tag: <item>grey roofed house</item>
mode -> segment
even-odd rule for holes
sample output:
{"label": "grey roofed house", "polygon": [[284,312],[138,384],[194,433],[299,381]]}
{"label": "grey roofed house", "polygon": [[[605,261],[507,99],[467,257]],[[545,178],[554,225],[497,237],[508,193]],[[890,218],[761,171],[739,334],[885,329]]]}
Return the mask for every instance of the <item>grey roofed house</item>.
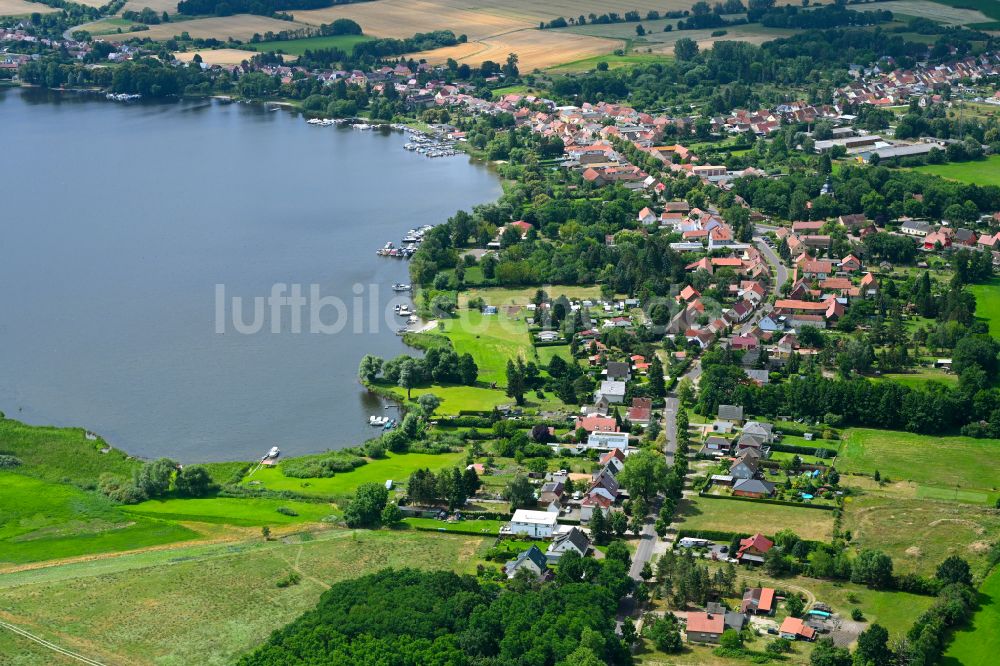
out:
{"label": "grey roofed house", "polygon": [[597,398],[605,397],[611,403],[623,403],[626,390],[626,386],[624,381],[617,381],[608,380],[602,381],[597,393]]}
{"label": "grey roofed house", "polygon": [[743,433],[747,435],[761,436],[763,438],[763,442],[772,442],[774,438],[774,426],[770,423],[764,423],[757,421],[748,421],[743,427]]}
{"label": "grey roofed house", "polygon": [[629,364],[622,362],[608,362],[606,368],[607,379],[614,381],[627,381],[630,377],[630,369]]}
{"label": "grey roofed house", "polygon": [[900,227],[901,232],[905,234],[916,235],[926,235],[932,231],[932,227],[928,223],[914,220],[910,220],[903,223]]}
{"label": "grey roofed house", "polygon": [[716,436],[710,436],[706,439],[702,449],[703,452],[713,453],[717,452],[722,453],[728,452],[731,448],[731,442],[727,438]]}
{"label": "grey roofed house", "polygon": [[575,550],[581,557],[586,555],[590,547],[590,542],[588,537],[582,530],[577,527],[572,527],[569,531],[558,533],[547,549],[545,554],[549,562],[556,562],[560,559],[562,555],[571,550]]}
{"label": "grey roofed house", "polygon": [[738,480],[743,479],[754,479],[759,471],[759,463],[757,458],[753,456],[743,456],[732,463],[729,471],[731,476]]}
{"label": "grey roofed house", "polygon": [[711,428],[712,432],[721,433],[726,434],[732,432],[734,428],[734,424],[730,421],[717,420],[712,423]]}
{"label": "grey roofed house", "polygon": [[742,406],[736,405],[719,405],[718,410],[718,417],[720,420],[724,420],[736,422],[741,422],[743,419],[743,414],[744,410]]}
{"label": "grey roofed house", "polygon": [[762,369],[745,369],[744,371],[748,378],[763,385],[769,383],[769,371]]}
{"label": "grey roofed house", "polygon": [[750,479],[742,479],[736,480],[733,486],[733,494],[739,493],[756,494],[765,496],[769,496],[773,494],[775,485],[770,482],[752,478]]}
{"label": "grey roofed house", "polygon": [[976,241],[976,236],[975,232],[969,229],[965,228],[959,228],[955,230],[955,237],[956,241],[963,243],[967,243],[970,241]]}
{"label": "grey roofed house", "polygon": [[532,545],[529,549],[523,551],[514,559],[508,562],[504,567],[504,571],[508,578],[512,578],[522,569],[529,570],[535,575],[540,577],[548,571],[547,562],[547,558],[536,545]]}
{"label": "grey roofed house", "polygon": [[737,631],[742,631],[745,627],[748,621],[748,616],[744,613],[732,611],[726,608],[723,604],[716,602],[709,602],[706,606],[706,611],[711,614],[716,615],[725,615],[725,628]]}

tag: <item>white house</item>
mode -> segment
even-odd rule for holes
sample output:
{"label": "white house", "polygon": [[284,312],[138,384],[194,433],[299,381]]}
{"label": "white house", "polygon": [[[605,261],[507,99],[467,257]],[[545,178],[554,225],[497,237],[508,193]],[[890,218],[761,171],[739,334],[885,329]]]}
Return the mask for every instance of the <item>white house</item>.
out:
{"label": "white house", "polygon": [[613,404],[620,404],[624,402],[626,387],[626,382],[620,381],[604,380],[601,384],[595,399],[600,400],[603,396],[609,402]]}
{"label": "white house", "polygon": [[557,523],[557,514],[544,511],[534,511],[522,509],[518,509],[514,514],[510,524],[510,530],[512,534],[523,534],[535,538],[548,538],[552,536]]}
{"label": "white house", "polygon": [[602,432],[594,432],[589,435],[587,442],[587,448],[602,450],[620,449],[624,452],[628,447],[628,433]]}

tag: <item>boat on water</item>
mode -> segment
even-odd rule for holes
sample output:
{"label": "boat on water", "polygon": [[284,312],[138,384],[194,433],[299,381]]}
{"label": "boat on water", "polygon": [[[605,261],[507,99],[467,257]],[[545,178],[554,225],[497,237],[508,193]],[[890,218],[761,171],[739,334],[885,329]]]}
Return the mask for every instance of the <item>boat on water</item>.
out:
{"label": "boat on water", "polygon": [[375,415],[369,417],[369,425],[375,427],[383,427],[389,422],[389,417],[383,416],[373,416]]}
{"label": "boat on water", "polygon": [[410,325],[418,324],[419,320],[415,315],[411,315],[407,320],[407,324]]}
{"label": "boat on water", "polygon": [[383,428],[384,430],[388,430],[392,429],[395,425],[396,423],[394,419],[390,419],[384,424]]}
{"label": "boat on water", "polygon": [[401,292],[410,291],[412,287],[410,284],[400,283],[396,283],[391,286],[394,291]]}
{"label": "boat on water", "polygon": [[280,450],[277,446],[273,446],[264,457],[264,459],[273,459],[277,458],[280,454]]}
{"label": "boat on water", "polygon": [[412,313],[408,305],[402,305],[399,309],[397,314],[400,316],[409,317]]}

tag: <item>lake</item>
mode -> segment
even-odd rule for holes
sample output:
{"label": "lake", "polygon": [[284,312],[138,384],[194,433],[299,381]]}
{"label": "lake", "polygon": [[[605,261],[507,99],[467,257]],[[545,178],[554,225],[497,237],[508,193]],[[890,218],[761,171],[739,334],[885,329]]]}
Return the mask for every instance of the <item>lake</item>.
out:
{"label": "lake", "polygon": [[[0,183],[0,290],[0,411],[28,423],[81,426],[100,434],[115,446],[142,457],[170,456],[184,462],[257,458],[275,444],[290,456],[355,445],[378,433],[366,423],[370,414],[395,414],[357,383],[357,363],[366,352],[389,358],[407,350],[394,330],[404,322],[392,313],[393,282],[408,282],[407,262],[374,255],[388,240],[397,243],[410,228],[441,222],[458,210],[496,199],[502,193],[495,173],[466,157],[431,159],[403,150],[404,134],[309,126],[294,112],[208,100],[122,105],[91,95],[0,88],[0,134],[5,166]],[[255,299],[290,295],[300,284],[306,307],[271,299],[263,303],[261,325],[254,327]]]}

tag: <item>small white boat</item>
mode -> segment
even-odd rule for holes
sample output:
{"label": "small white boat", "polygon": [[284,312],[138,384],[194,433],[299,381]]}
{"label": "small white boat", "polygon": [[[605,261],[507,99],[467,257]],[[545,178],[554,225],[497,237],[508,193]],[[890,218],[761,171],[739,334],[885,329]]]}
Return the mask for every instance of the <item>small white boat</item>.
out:
{"label": "small white boat", "polygon": [[408,306],[404,305],[400,307],[398,313],[400,316],[409,317],[412,313]]}
{"label": "small white boat", "polygon": [[400,292],[411,291],[411,285],[403,283],[395,283],[391,288],[395,291]]}
{"label": "small white boat", "polygon": [[411,315],[407,320],[407,324],[411,325],[416,324],[420,321],[419,320],[415,315]]}
{"label": "small white boat", "polygon": [[273,446],[268,452],[265,457],[271,459],[276,458],[280,455],[280,451],[277,446]]}

